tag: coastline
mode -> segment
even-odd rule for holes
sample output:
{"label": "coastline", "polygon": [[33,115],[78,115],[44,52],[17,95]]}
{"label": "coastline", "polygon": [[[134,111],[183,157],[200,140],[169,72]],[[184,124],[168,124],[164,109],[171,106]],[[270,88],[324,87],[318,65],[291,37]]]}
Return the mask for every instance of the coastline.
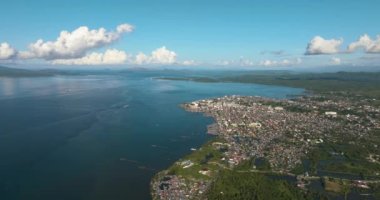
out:
{"label": "coastline", "polygon": [[[339,116],[334,112],[326,110],[334,107],[340,114],[345,105],[356,106],[359,105],[340,97],[327,104],[320,102],[321,96],[305,96],[294,99],[272,99],[260,97],[238,96],[233,95],[212,99],[200,100],[189,103],[181,104],[182,108],[189,112],[202,112],[205,116],[212,117],[215,123],[208,125],[208,133],[212,133],[215,137],[204,144],[198,149],[178,160],[168,168],[156,174],[152,179],[150,185],[152,199],[206,199],[206,195],[213,195],[211,199],[226,199],[223,192],[215,192],[215,188],[224,188],[217,181],[227,176],[242,178],[252,176],[254,181],[261,180],[262,184],[275,185],[279,188],[272,188],[274,195],[266,198],[275,198],[282,195],[281,190],[287,190],[289,198],[306,199],[312,196],[330,196],[328,192],[341,193],[347,189],[360,187],[369,188],[372,183],[377,184],[377,180],[373,181],[359,180],[355,178],[344,178],[352,172],[343,172],[343,176],[322,176],[318,174],[317,161],[314,160],[313,154],[325,148],[325,144],[334,145],[337,135],[329,133],[333,131],[345,131],[347,135],[345,140],[356,137],[359,132],[361,137],[369,136],[373,133],[365,127],[376,127],[376,123],[366,125],[359,131],[356,126],[344,123],[338,120],[351,120],[345,116]],[[320,183],[327,192],[314,191],[313,186]],[[310,160],[311,166],[305,167],[304,162],[306,158]],[[265,189],[261,191],[254,187],[255,193],[267,193]],[[289,135],[288,131],[295,131],[295,135]],[[360,195],[360,192],[353,192],[352,195]],[[356,185],[357,181],[365,185]],[[374,108],[366,107],[374,112]],[[336,188],[331,188],[333,184]]]}

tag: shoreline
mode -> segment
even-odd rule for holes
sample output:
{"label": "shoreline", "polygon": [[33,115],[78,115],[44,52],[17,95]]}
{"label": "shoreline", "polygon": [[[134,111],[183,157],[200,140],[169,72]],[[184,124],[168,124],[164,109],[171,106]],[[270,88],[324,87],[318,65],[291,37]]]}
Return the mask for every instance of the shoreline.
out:
{"label": "shoreline", "polygon": [[[332,131],[345,132],[346,136],[342,139],[350,141],[352,137],[357,137],[359,132],[361,138],[369,137],[372,133],[368,127],[377,127],[376,122],[355,121],[358,123],[368,123],[362,126],[360,131],[354,122],[345,123],[352,118],[339,114],[348,106],[359,106],[361,105],[342,97],[338,97],[332,101],[320,101],[321,96],[303,96],[296,99],[277,99],[258,97],[234,95],[211,99],[200,100],[189,103],[181,104],[182,108],[189,112],[199,112],[214,119],[214,124],[208,125],[208,132],[214,133],[215,137],[204,144],[197,150],[183,157],[174,163],[168,168],[156,174],[152,179],[150,185],[152,199],[205,199],[208,193],[214,194],[215,183],[224,174],[233,173],[238,178],[240,173],[247,173],[247,176],[258,176],[257,180],[264,178],[265,182],[272,182],[277,185],[278,182],[265,179],[273,176],[280,180],[285,179],[288,174],[295,178],[295,182],[285,184],[285,190],[293,191],[289,193],[291,198],[301,195],[306,195],[306,191],[313,191],[312,182],[323,185],[327,181],[329,186],[324,188],[327,192],[331,190],[336,193],[343,191],[346,187],[353,188],[362,187],[368,189],[373,182],[377,185],[377,181],[358,180],[353,177],[348,179],[340,176],[331,176],[327,179],[318,174],[319,170],[312,156],[314,152],[318,152],[320,148],[325,148],[324,144],[335,145],[337,135],[330,132]],[[303,164],[305,157],[315,163],[308,167]],[[380,112],[369,106],[365,109]],[[322,191],[322,195],[330,195]],[[341,173],[347,175],[350,171]],[[357,182],[364,184],[359,186]],[[337,188],[331,189],[332,185]],[[294,134],[289,134],[290,130]]]}

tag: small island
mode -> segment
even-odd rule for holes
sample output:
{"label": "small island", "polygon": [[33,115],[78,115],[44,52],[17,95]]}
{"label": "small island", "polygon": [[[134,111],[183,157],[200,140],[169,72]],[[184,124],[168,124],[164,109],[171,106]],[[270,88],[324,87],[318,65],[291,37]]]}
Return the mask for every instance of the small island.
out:
{"label": "small island", "polygon": [[201,112],[215,120],[215,124],[209,126],[209,132],[217,136],[200,148],[176,162],[166,170],[160,172],[151,180],[151,191],[153,199],[318,199],[344,197],[375,199],[380,197],[380,120],[380,109],[375,105],[376,99],[364,98],[332,94],[328,95],[319,95],[315,94],[288,99],[275,99],[247,96],[227,96],[219,98],[202,100],[183,104],[183,108],[190,112]]}

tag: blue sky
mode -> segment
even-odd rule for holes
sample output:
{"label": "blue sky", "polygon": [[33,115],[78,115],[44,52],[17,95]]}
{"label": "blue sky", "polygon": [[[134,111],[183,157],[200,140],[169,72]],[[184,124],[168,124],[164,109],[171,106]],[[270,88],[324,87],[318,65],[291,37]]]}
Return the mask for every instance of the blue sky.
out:
{"label": "blue sky", "polygon": [[[316,1],[304,0],[274,1],[275,0],[225,1],[188,0],[158,1],[86,0],[51,1],[47,0],[2,0],[0,16],[0,44],[5,42],[17,51],[28,51],[28,45],[35,42],[39,39],[46,41],[55,41],[62,30],[73,31],[81,26],[86,26],[90,29],[98,29],[103,27],[108,31],[115,30],[118,25],[126,23],[134,26],[134,30],[125,34],[116,41],[109,44],[86,50],[86,55],[95,52],[103,53],[108,49],[115,49],[126,52],[131,58],[141,52],[149,58],[151,52],[165,46],[165,50],[175,53],[175,65],[190,60],[193,64],[206,65],[241,65],[242,60],[247,60],[246,64],[254,66],[267,64],[280,65],[286,59],[290,65],[327,65],[335,59],[339,59],[339,64],[351,64],[355,65],[368,64],[378,64],[378,52],[365,52],[363,44],[352,53],[341,53],[352,43],[365,34],[370,37],[374,45],[376,45],[376,36],[380,34],[380,1],[320,0]],[[339,46],[339,52],[327,53],[323,50],[304,56],[308,45],[315,36],[320,36],[324,39],[344,40]],[[41,57],[21,61],[13,56],[9,56],[1,62],[39,62],[49,64],[52,62]],[[79,59],[79,56],[66,59]],[[132,60],[128,65],[133,65]]]}

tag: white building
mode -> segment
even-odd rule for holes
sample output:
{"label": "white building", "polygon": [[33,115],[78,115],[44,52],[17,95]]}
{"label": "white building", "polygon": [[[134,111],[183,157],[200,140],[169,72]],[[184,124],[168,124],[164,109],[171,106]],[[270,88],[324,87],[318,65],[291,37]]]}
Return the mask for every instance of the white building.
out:
{"label": "white building", "polygon": [[324,115],[335,117],[337,116],[337,112],[332,111],[328,111],[324,113],[326,114]]}

